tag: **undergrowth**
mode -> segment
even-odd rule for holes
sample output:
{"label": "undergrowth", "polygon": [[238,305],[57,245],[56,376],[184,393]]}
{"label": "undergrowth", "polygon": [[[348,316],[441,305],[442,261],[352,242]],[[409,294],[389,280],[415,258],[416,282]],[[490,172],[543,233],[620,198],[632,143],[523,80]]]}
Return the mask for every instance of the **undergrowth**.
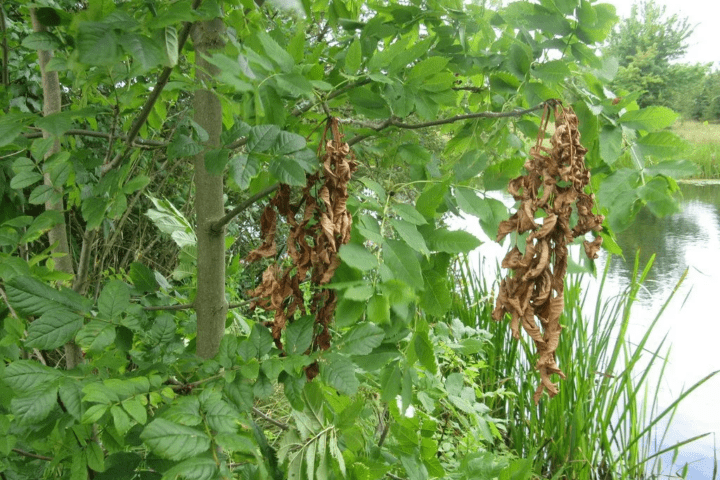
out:
{"label": "undergrowth", "polygon": [[607,266],[602,274],[597,298],[589,298],[583,292],[581,276],[573,276],[566,280],[565,308],[560,320],[565,330],[557,351],[558,361],[568,378],[559,383],[559,394],[551,400],[546,397],[536,406],[532,400],[538,375],[533,369],[535,355],[524,337],[516,342],[504,322],[491,321],[491,287],[466,260],[457,266],[461,289],[453,312],[466,324],[476,323],[490,332],[491,343],[486,366],[475,378],[481,390],[503,392],[485,399],[493,416],[508,420],[504,440],[513,452],[523,458],[532,458],[534,473],[544,478],[595,479],[645,479],[663,475],[662,455],[677,451],[683,445],[701,437],[696,437],[662,448],[677,406],[696,388],[709,379],[711,375],[694,385],[678,397],[670,406],[660,410],[658,390],[667,364],[667,336],[655,347],[648,342],[671,295],[640,340],[632,343],[628,339],[631,312],[636,296],[652,265],[653,259],[641,270],[637,256],[632,281],[625,291],[617,297],[605,298],[603,290],[608,272]]}

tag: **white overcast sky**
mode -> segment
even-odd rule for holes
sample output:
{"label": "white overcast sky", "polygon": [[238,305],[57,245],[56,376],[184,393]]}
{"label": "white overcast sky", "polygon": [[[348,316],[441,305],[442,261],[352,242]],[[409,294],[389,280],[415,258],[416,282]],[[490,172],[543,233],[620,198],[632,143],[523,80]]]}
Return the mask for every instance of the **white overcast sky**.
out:
{"label": "white overcast sky", "polygon": [[[689,48],[685,58],[679,61],[686,63],[713,63],[714,67],[720,67],[720,1],[716,0],[655,0],[656,4],[666,5],[666,15],[677,13],[679,17],[687,17],[692,25],[695,25],[694,33],[689,39]],[[612,3],[616,8],[617,13],[621,18],[629,16],[633,0],[598,0],[598,3]]]}

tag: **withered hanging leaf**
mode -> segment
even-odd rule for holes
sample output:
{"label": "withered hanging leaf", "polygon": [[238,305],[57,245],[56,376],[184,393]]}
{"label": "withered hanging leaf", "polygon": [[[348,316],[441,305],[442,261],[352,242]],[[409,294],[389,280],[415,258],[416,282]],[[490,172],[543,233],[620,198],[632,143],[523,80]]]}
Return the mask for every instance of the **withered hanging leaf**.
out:
{"label": "withered hanging leaf", "polygon": [[[333,319],[337,298],[335,291],[321,288],[330,282],[340,262],[338,251],[340,246],[349,242],[352,223],[352,218],[347,209],[348,190],[347,185],[357,165],[348,144],[342,140],[337,119],[330,118],[319,144],[325,147],[325,153],[320,158],[323,172],[307,176],[300,200],[296,203],[291,203],[291,191],[289,185],[282,185],[261,216],[261,233],[264,243],[248,255],[247,261],[251,262],[276,255],[275,240],[278,214],[284,217],[290,229],[287,239],[287,253],[292,265],[283,269],[276,264],[270,265],[263,274],[261,284],[247,294],[257,298],[251,306],[275,312],[273,321],[269,323],[277,348],[282,349],[281,337],[286,325],[295,319],[296,311],[305,316],[306,310],[304,294],[300,286],[309,276],[314,292],[310,301],[310,309],[315,316],[315,324],[322,327],[315,329],[311,350],[324,350],[329,348],[331,337],[329,327]],[[306,368],[306,377],[312,380],[318,373],[318,365],[315,363]],[[301,221],[296,218],[303,208]],[[329,130],[333,138],[327,139]]]}
{"label": "withered hanging leaf", "polygon": [[[593,215],[594,196],[583,192],[591,178],[584,162],[585,148],[581,143],[577,117],[571,109],[560,108],[558,101],[547,102],[535,146],[531,148],[529,157],[524,166],[527,173],[510,181],[507,189],[515,200],[522,201],[518,211],[499,225],[497,239],[498,243],[510,233],[532,231],[527,237],[523,253],[514,245],[502,261],[502,267],[512,271],[502,280],[492,317],[499,321],[508,313],[511,317],[510,327],[514,337],[519,338],[521,326],[533,340],[538,356],[536,367],[542,377],[533,399],[537,403],[545,390],[552,397],[558,393],[557,385],[551,381],[551,374],[566,378],[554,359],[562,328],[559,321],[563,308],[564,277],[567,271],[568,243],[592,230],[599,230],[604,219],[602,215]],[[550,141],[552,147],[548,148],[542,145],[550,112],[550,105],[554,105],[555,129]],[[603,238],[598,236],[593,242],[584,241],[585,253],[595,259]],[[576,208],[578,220],[574,227],[569,227],[573,204]],[[546,213],[541,227],[535,222],[538,209]],[[536,321],[536,316],[540,321],[540,327]]]}

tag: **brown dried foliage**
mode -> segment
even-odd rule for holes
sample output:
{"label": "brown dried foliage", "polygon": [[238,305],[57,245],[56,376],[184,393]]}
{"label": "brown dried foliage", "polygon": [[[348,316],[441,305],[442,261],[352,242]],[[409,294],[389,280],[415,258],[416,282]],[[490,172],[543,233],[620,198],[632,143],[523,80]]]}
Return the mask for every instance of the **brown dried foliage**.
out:
{"label": "brown dried foliage", "polygon": [[[322,165],[321,171],[308,177],[300,199],[297,203],[291,203],[289,185],[282,185],[262,214],[261,225],[262,245],[248,254],[246,261],[251,262],[277,255],[276,236],[278,215],[283,216],[291,228],[287,240],[287,252],[292,264],[284,268],[276,263],[269,265],[263,274],[261,284],[247,294],[258,299],[251,306],[274,312],[274,319],[269,325],[277,347],[282,351],[281,334],[288,322],[292,322],[296,313],[307,314],[300,285],[309,277],[314,292],[310,304],[311,313],[315,316],[315,329],[311,351],[329,349],[331,337],[329,326],[332,320],[337,300],[335,291],[323,288],[332,278],[340,262],[338,255],[339,247],[350,240],[352,218],[346,207],[348,196],[347,186],[357,166],[354,156],[339,130],[337,119],[330,118],[324,132],[321,144],[325,151],[320,158]],[[306,376],[311,379],[318,374],[317,364],[306,367]],[[328,130],[332,131],[332,139],[327,138]]]}
{"label": "brown dried foliage", "polygon": [[[519,340],[521,326],[533,340],[539,357],[535,366],[542,378],[533,398],[538,403],[545,389],[551,397],[558,393],[558,386],[551,381],[552,373],[566,378],[556,362],[555,353],[559,343],[561,328],[559,319],[564,307],[563,295],[564,279],[567,269],[568,243],[592,230],[600,231],[604,216],[592,214],[594,195],[583,192],[590,180],[590,174],[585,165],[584,157],[587,150],[581,145],[577,117],[571,108],[566,109],[557,102],[555,106],[555,131],[551,138],[551,149],[542,145],[550,113],[550,107],[546,105],[536,144],[530,151],[530,157],[524,165],[527,174],[509,181],[508,190],[516,200],[521,202],[517,212],[500,224],[497,237],[498,243],[511,232],[523,233],[532,232],[526,237],[524,253],[515,245],[502,260],[502,267],[512,270],[502,281],[492,316],[496,320],[502,320],[506,312],[510,314],[512,335]],[[598,235],[593,242],[584,241],[585,253],[592,259],[596,258],[603,239]],[[571,228],[570,221],[573,203],[577,211],[578,222]],[[536,222],[539,209],[546,214],[540,225]],[[540,320],[540,326],[536,323],[535,316]]]}

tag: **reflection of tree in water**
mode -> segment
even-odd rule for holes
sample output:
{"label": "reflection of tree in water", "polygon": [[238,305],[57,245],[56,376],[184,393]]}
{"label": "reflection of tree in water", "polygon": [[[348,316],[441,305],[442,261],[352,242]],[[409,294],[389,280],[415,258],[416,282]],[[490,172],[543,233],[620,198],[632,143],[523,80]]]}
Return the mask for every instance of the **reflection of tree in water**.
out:
{"label": "reflection of tree in water", "polygon": [[645,266],[652,255],[656,255],[654,265],[648,275],[645,285],[651,295],[669,293],[688,265],[685,256],[686,251],[698,248],[702,248],[711,237],[720,237],[720,185],[699,186],[682,184],[681,188],[683,195],[681,202],[683,212],[662,218],[657,218],[645,208],[639,213],[635,222],[629,229],[617,234],[617,240],[625,256],[625,261],[621,258],[613,259],[609,274],[624,285],[632,273],[636,251],[640,249],[640,267]]}

